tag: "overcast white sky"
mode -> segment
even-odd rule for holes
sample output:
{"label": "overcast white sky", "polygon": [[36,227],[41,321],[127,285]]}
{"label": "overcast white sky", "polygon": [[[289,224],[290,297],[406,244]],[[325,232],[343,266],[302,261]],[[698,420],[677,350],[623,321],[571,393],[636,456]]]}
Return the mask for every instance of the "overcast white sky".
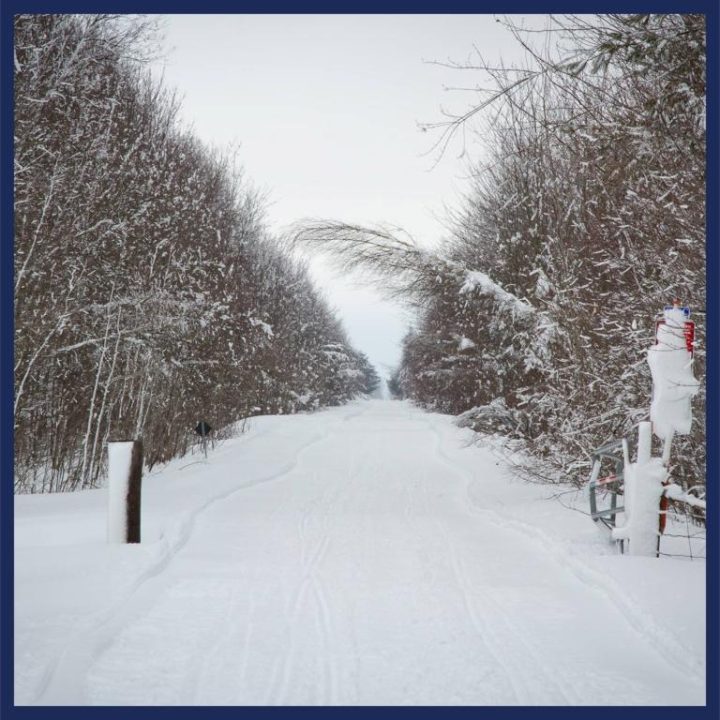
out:
{"label": "overcast white sky", "polygon": [[[329,218],[368,224],[386,223],[402,227],[422,242],[435,243],[444,233],[445,206],[455,206],[464,187],[465,168],[457,146],[435,167],[427,154],[433,139],[418,129],[417,123],[439,120],[441,106],[461,111],[473,100],[470,94],[444,92],[444,86],[472,85],[476,79],[469,73],[440,67],[423,61],[465,60],[473,56],[475,45],[490,61],[519,55],[508,32],[489,15],[176,15],[165,18],[164,80],[183,97],[182,116],[203,140],[217,146],[241,145],[239,155],[250,179],[269,194],[268,225],[277,232],[303,217]],[[382,374],[399,360],[399,343],[409,319],[396,307],[381,300],[375,291],[354,288],[346,281],[319,270],[316,274],[332,304],[336,306],[355,345],[368,355]]]}

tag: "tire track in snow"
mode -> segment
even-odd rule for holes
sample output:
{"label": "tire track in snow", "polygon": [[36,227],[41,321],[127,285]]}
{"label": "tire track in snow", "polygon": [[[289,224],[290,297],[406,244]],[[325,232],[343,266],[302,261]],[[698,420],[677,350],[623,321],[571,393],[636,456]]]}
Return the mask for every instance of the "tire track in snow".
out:
{"label": "tire track in snow", "polygon": [[529,524],[503,517],[496,511],[478,507],[470,495],[470,487],[474,480],[472,473],[455,462],[442,448],[442,434],[431,420],[427,423],[435,434],[437,441],[436,450],[438,458],[450,469],[465,480],[465,503],[470,513],[487,521],[496,527],[508,531],[532,541],[534,549],[540,544],[545,552],[544,556],[565,574],[570,575],[585,588],[606,600],[620,614],[644,645],[649,645],[665,663],[676,671],[680,669],[694,681],[701,685],[705,683],[705,669],[692,653],[673,636],[660,626],[638,605],[628,597],[614,580],[591,568],[545,532]]}
{"label": "tire track in snow", "polygon": [[174,559],[189,542],[198,519],[212,506],[244,490],[279,479],[293,471],[306,451],[329,436],[331,431],[325,429],[323,433],[317,434],[297,450],[293,459],[271,474],[233,488],[210,498],[190,514],[181,522],[174,539],[169,542],[164,533],[158,542],[162,549],[160,558],[139,575],[121,599],[100,615],[92,625],[81,632],[72,644],[63,651],[48,665],[39,684],[33,705],[58,705],[77,704],[83,696],[82,685],[89,669],[112,644],[114,639],[124,626],[141,613],[152,601],[162,587],[162,577]]}

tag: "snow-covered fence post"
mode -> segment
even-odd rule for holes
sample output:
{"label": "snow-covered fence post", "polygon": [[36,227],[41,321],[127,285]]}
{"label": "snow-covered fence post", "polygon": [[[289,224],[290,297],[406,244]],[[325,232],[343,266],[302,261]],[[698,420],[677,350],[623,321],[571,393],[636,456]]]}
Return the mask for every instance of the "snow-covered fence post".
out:
{"label": "snow-covered fence post", "polygon": [[616,540],[624,540],[631,555],[656,556],[658,544],[658,522],[659,504],[667,474],[660,458],[651,458],[652,431],[650,422],[641,422],[638,427],[638,446],[636,462],[628,465],[625,470],[625,523],[620,527],[613,528],[612,537]]}
{"label": "snow-covered fence post", "polygon": [[[648,350],[648,360],[653,380],[653,392],[650,413],[651,422],[640,423],[638,427],[638,443],[637,460],[625,470],[625,524],[613,530],[613,539],[628,541],[630,554],[652,556],[657,555],[660,530],[659,514],[662,510],[660,501],[666,489],[671,444],[674,434],[686,434],[690,432],[692,419],[691,398],[698,392],[699,384],[692,374],[692,324],[688,322],[689,309],[681,307],[676,300],[672,307],[665,307],[663,319],[657,324],[655,345]],[[651,458],[652,432],[664,442],[662,458]]]}
{"label": "snow-covered fence post", "polygon": [[143,456],[143,446],[141,440],[124,442],[108,442],[108,543],[140,543],[141,495],[141,487]]}

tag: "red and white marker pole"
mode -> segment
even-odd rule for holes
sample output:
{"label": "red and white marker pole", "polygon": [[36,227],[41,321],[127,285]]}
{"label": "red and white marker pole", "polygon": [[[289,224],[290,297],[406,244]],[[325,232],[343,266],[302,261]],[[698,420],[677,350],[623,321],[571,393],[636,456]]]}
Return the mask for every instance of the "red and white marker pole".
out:
{"label": "red and white marker pole", "polygon": [[[613,530],[613,538],[627,540],[629,554],[654,557],[657,553],[659,533],[664,529],[663,486],[667,484],[668,470],[672,440],[675,434],[686,434],[690,432],[692,420],[691,399],[698,392],[699,384],[692,374],[692,360],[694,337],[694,324],[689,321],[689,309],[681,307],[678,300],[673,305],[665,308],[662,319],[656,325],[656,343],[648,351],[648,360],[653,380],[653,389],[650,416],[651,422],[641,422],[638,427],[638,448],[636,462],[628,465],[625,474],[625,524]],[[651,450],[653,433],[664,442],[662,458],[653,458]]]}
{"label": "red and white marker pole", "polygon": [[690,432],[692,421],[691,399],[698,392],[699,384],[694,377],[692,370],[694,347],[694,323],[689,320],[690,309],[681,307],[679,300],[675,300],[672,306],[665,307],[663,318],[656,323],[656,344],[648,350],[648,358],[653,380],[653,392],[650,413],[654,434],[664,441],[663,456],[664,465],[669,463],[672,441],[675,434],[686,434]]}

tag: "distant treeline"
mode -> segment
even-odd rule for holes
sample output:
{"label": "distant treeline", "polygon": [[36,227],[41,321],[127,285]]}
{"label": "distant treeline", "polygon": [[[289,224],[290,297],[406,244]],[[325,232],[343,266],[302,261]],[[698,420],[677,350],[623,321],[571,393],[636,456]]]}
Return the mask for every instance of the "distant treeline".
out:
{"label": "distant treeline", "polygon": [[234,158],[209,149],[178,123],[176,97],[150,76],[147,60],[156,50],[153,33],[145,20],[121,16],[24,15],[15,17],[15,293],[15,489],[26,493],[95,487],[103,477],[105,441],[142,436],[149,465],[186,453],[200,418],[218,429],[254,413],[288,413],[341,403],[376,386],[378,379],[366,358],[352,348],[337,318],[314,288],[304,267],[280,249],[263,227],[263,200],[244,178]]}
{"label": "distant treeline", "polygon": [[[435,124],[438,153],[462,134],[473,117],[485,151],[483,162],[473,164],[474,183],[453,223],[451,234],[435,253],[423,250],[407,238],[383,231],[328,222],[306,226],[297,239],[333,252],[341,262],[374,270],[393,294],[415,305],[417,325],[404,341],[402,361],[389,386],[397,396],[411,398],[426,407],[462,416],[461,422],[482,432],[497,432],[521,440],[540,462],[528,471],[538,479],[585,481],[593,449],[605,441],[632,433],[637,422],[648,418],[652,382],[644,351],[654,342],[654,318],[676,297],[692,308],[697,325],[694,372],[699,379],[705,379],[705,23],[701,15],[615,15],[611,16],[557,18],[549,38],[511,28],[531,59],[523,69],[492,68],[480,61],[478,85],[494,84],[466,114]],[[705,398],[695,397],[693,434],[678,440],[673,453],[673,478],[687,487],[705,483]],[[563,50],[536,52],[526,38],[548,49],[556,38]]]}

